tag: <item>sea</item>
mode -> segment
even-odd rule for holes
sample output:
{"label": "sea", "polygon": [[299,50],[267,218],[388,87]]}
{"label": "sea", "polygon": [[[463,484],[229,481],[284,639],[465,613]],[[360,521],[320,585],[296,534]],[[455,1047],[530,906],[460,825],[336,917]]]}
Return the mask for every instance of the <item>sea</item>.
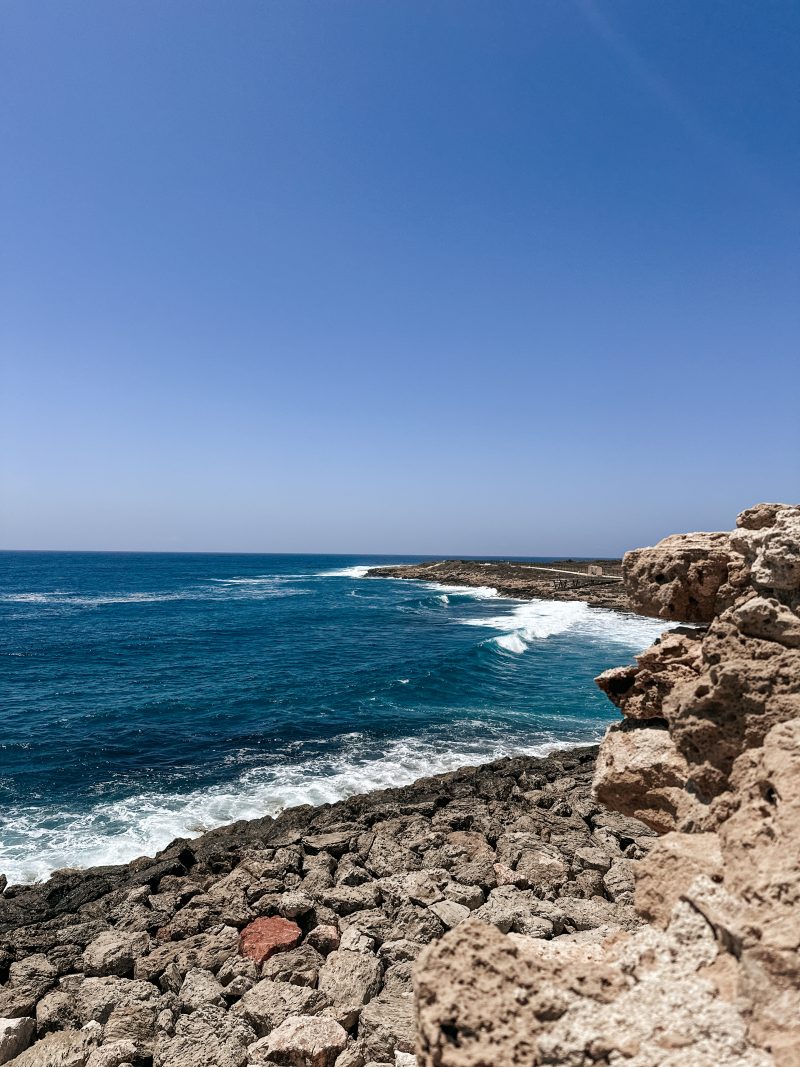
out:
{"label": "sea", "polygon": [[0,558],[0,869],[12,884],[44,879],[55,869],[124,862],[233,820],[276,814],[290,805],[326,802],[513,754],[545,754],[555,748],[597,741],[618,713],[591,681],[603,669],[628,662],[665,628],[660,622],[571,602],[519,601],[500,596],[491,587],[473,588],[366,576],[370,566],[418,562],[418,557],[199,554],[2,552]]}

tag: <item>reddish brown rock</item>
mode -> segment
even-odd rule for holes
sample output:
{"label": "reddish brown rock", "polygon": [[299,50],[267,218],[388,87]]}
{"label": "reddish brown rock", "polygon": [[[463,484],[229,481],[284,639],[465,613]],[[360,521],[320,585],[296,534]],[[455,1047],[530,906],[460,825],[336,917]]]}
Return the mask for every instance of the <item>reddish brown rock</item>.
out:
{"label": "reddish brown rock", "polygon": [[260,965],[277,953],[293,949],[299,944],[302,937],[302,931],[296,923],[278,916],[255,920],[242,930],[239,940],[239,953]]}

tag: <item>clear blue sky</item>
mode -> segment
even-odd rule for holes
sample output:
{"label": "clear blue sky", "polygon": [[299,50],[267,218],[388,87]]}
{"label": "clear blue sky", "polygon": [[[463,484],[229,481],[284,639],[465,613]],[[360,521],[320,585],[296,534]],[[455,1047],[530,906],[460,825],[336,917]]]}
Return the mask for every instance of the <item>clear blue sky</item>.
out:
{"label": "clear blue sky", "polygon": [[510,554],[615,553],[680,529],[729,527],[737,510],[759,500],[800,498],[800,7],[795,0],[484,0],[79,0],[5,0],[0,8],[2,390],[0,430],[3,547]]}

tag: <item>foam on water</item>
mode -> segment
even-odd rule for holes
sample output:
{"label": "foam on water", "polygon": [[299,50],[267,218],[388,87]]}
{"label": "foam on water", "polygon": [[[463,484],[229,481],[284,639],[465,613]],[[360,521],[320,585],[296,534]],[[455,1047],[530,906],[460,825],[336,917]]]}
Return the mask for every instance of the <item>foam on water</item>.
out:
{"label": "foam on water", "polygon": [[514,755],[543,756],[559,748],[566,748],[595,739],[590,737],[580,741],[559,740],[552,734],[512,734],[475,723],[481,727],[479,737],[457,740],[439,735],[400,738],[380,746],[358,733],[339,738],[338,750],[320,757],[248,771],[228,783],[183,793],[144,793],[111,802],[101,802],[85,810],[42,811],[39,807],[19,808],[5,813],[5,826],[0,854],[0,868],[12,884],[43,880],[60,867],[81,867],[123,863],[143,855],[152,855],[177,837],[190,837],[236,820],[272,816],[294,805],[331,803],[359,793],[406,785],[419,778]]}
{"label": "foam on water", "polygon": [[641,651],[650,644],[663,632],[676,624],[591,606],[582,601],[557,601],[533,600],[519,602],[506,614],[462,620],[467,625],[490,628],[503,631],[501,635],[490,640],[496,647],[518,654],[522,653],[535,642],[569,631],[586,638],[604,642],[610,642]]}
{"label": "foam on water", "polygon": [[500,597],[497,589],[487,586],[464,586],[444,584],[431,581],[420,581],[419,584],[424,588],[436,591],[447,590],[440,597],[443,603],[449,603],[452,597],[470,598],[480,600],[494,599]]}
{"label": "foam on water", "polygon": [[359,565],[319,572],[317,577],[338,577],[361,578],[366,576],[369,570],[373,569],[377,565]]}
{"label": "foam on water", "polygon": [[138,592],[85,595],[59,590],[44,592],[0,593],[0,603],[43,605],[58,607],[97,607],[128,604],[150,604],[180,601],[221,599],[226,597],[249,598],[283,597],[308,594],[311,590],[287,587],[284,583],[285,579],[209,579],[217,585],[191,587],[172,592]]}

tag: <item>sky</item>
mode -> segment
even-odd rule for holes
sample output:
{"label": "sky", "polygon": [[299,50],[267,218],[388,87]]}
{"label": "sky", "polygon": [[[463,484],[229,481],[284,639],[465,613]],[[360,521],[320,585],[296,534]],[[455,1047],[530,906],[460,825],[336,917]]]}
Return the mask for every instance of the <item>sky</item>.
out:
{"label": "sky", "polygon": [[682,530],[730,528],[738,511],[760,500],[800,500],[800,6],[793,0],[218,0],[3,0],[0,11],[0,548],[611,556]]}

